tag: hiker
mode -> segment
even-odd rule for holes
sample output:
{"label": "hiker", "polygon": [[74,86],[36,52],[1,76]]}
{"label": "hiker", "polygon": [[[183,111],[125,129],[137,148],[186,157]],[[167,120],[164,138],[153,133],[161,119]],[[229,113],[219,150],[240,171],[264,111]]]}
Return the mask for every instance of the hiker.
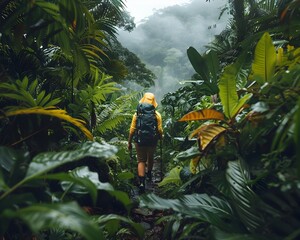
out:
{"label": "hiker", "polygon": [[[128,148],[131,152],[132,148],[132,140],[134,140],[136,149],[137,157],[138,164],[137,169],[139,181],[139,189],[141,193],[145,191],[145,174],[150,181],[152,180],[152,172],[154,157],[154,155],[157,145],[159,139],[162,139],[163,134],[162,123],[162,119],[160,113],[155,110],[158,105],[156,101],[153,93],[148,92],[147,91],[139,102],[136,113],[133,115],[131,124],[129,132]],[[147,174],[146,172],[147,167]]]}

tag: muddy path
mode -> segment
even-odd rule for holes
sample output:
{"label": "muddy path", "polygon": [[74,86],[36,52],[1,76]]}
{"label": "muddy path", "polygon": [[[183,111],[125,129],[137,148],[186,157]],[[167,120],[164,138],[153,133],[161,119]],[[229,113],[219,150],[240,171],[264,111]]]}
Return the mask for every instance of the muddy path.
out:
{"label": "muddy path", "polygon": [[[163,235],[164,225],[163,223],[157,223],[158,220],[166,214],[166,213],[162,211],[139,207],[137,203],[137,207],[133,208],[131,214],[132,220],[142,225],[145,231],[145,235],[143,239],[148,240],[158,240],[163,239]],[[159,190],[158,184],[163,178],[161,162],[159,157],[155,158],[152,173],[152,181],[146,180],[146,186],[144,194],[153,193],[157,194]],[[140,195],[137,187],[134,188],[134,192],[132,197],[134,201],[138,203]]]}

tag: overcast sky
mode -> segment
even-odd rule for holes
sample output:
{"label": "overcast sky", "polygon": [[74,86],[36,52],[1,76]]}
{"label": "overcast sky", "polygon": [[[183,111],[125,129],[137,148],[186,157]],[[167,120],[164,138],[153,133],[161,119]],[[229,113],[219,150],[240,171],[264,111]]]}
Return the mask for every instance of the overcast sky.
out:
{"label": "overcast sky", "polygon": [[[221,32],[227,24],[228,15],[226,14],[220,19],[218,19],[222,8],[224,8],[228,0],[211,0],[209,3],[204,0],[193,0],[189,1],[185,0],[127,0],[128,10],[140,22],[132,32],[119,31],[119,39],[123,46],[136,54],[157,77],[157,84],[152,90],[161,99],[165,93],[178,89],[181,85],[179,83],[184,80],[190,79],[194,71],[187,57],[186,50],[191,46],[195,48],[202,54],[205,50],[205,45],[212,41],[215,35]],[[176,4],[165,7],[167,2]],[[145,18],[142,16],[142,11]]]}
{"label": "overcast sky", "polygon": [[163,8],[174,5],[182,5],[190,2],[192,0],[125,0],[126,9],[135,19],[136,24],[138,24],[142,22],[140,21],[150,16],[156,11]]}

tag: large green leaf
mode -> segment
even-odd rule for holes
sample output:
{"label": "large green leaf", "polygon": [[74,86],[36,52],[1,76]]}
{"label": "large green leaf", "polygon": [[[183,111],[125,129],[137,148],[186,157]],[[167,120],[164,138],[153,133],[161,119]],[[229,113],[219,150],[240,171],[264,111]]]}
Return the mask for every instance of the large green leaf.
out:
{"label": "large green leaf", "polygon": [[187,55],[193,67],[197,73],[201,76],[204,81],[210,81],[209,70],[205,60],[194,47],[189,47],[187,51]]}
{"label": "large green leaf", "polygon": [[259,211],[256,207],[258,204],[260,199],[258,197],[252,190],[248,185],[249,178],[246,173],[246,172],[241,166],[240,161],[230,161],[228,164],[228,168],[226,174],[226,178],[229,183],[230,187],[230,191],[232,196],[235,208],[239,215],[241,220],[246,227],[251,231],[258,229],[262,225],[264,221],[263,217]]}
{"label": "large green leaf", "polygon": [[176,167],[174,167],[169,173],[158,185],[159,187],[163,186],[167,184],[174,183],[172,184],[180,185],[182,181],[180,177],[180,173],[182,169],[182,167],[178,166]]}
{"label": "large green leaf", "polygon": [[33,158],[33,159],[29,166],[27,173],[27,178],[32,178],[43,174],[51,170],[68,162],[75,161],[89,156],[90,157],[102,158],[106,159],[114,155],[117,151],[116,147],[105,143],[89,142],[91,141],[84,143],[77,149],[69,151],[58,152],[54,152],[42,153]]}
{"label": "large green leaf", "polygon": [[177,199],[164,199],[152,194],[141,196],[141,200],[140,205],[143,207],[148,207],[154,209],[159,209],[164,210],[171,209],[177,213],[186,215],[190,217],[196,218],[209,223],[222,229],[232,229],[236,228],[235,221],[236,220],[232,209],[230,205],[227,201],[221,199],[214,196],[209,196],[206,194],[198,194],[186,195],[181,198]]}
{"label": "large green leaf", "polygon": [[56,152],[41,153],[34,157],[28,168],[27,173],[25,178],[10,189],[2,194],[0,198],[1,199],[8,195],[23,184],[35,178],[41,177],[44,174],[66,163],[76,161],[81,159],[85,157],[90,157],[101,158],[106,159],[114,155],[117,151],[117,147],[104,143],[90,142],[86,142],[81,144],[77,149],[68,151]]}
{"label": "large green leaf", "polygon": [[276,51],[269,33],[265,32],[259,41],[255,49],[254,61],[252,65],[252,70],[254,79],[258,82],[262,84],[266,82],[270,82],[270,81],[273,77],[275,72],[276,58]]}
{"label": "large green leaf", "polygon": [[212,51],[202,57],[195,48],[191,47],[187,50],[187,54],[190,61],[192,65],[195,70],[200,76],[201,80],[203,80],[203,83],[201,85],[197,86],[198,90],[202,90],[206,92],[209,96],[210,95],[216,94],[218,90],[217,85],[217,77],[219,65],[219,61],[216,54]]}
{"label": "large green leaf", "polygon": [[213,83],[217,84],[218,76],[220,65],[219,61],[218,56],[215,51],[209,51],[209,53],[203,56],[207,65],[208,68],[211,75],[211,82],[215,82]]}
{"label": "large green leaf", "polygon": [[234,63],[225,68],[218,85],[219,87],[219,93],[222,105],[223,105],[223,110],[226,117],[230,119],[233,117],[231,114],[232,109],[237,105],[238,101],[238,96],[236,86],[236,80],[238,72],[238,70]]}
{"label": "large green leaf", "polygon": [[104,235],[100,229],[82,209],[77,203],[72,202],[65,204],[39,204],[24,208],[20,209],[15,212],[8,210],[3,214],[7,217],[18,218],[22,219],[29,227],[34,233],[36,233],[42,230],[54,228],[58,228],[72,231],[77,232],[81,235],[86,239],[91,240],[99,239],[104,239]]}
{"label": "large green leaf", "polygon": [[[95,184],[88,178],[91,174],[87,169],[87,167],[85,167],[79,169],[83,169],[84,168],[88,174],[87,176],[79,176],[75,173],[81,170],[77,169],[67,173],[47,174],[47,175],[40,178],[44,179],[51,179],[60,180],[62,183],[62,187],[66,192],[70,192],[78,194],[83,193],[89,193],[92,199],[94,204],[96,203],[97,195],[97,188]],[[97,176],[99,175],[95,173]]]}

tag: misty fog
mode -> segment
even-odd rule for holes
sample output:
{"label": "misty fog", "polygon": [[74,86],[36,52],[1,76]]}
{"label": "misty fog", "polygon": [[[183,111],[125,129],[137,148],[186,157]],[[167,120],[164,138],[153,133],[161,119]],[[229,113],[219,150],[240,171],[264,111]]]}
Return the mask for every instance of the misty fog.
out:
{"label": "misty fog", "polygon": [[179,81],[188,80],[195,73],[187,57],[186,51],[191,45],[201,53],[205,52],[205,45],[213,40],[214,36],[222,31],[226,27],[228,16],[225,12],[219,20],[222,7],[223,9],[229,1],[225,0],[211,0],[211,3],[204,0],[194,0],[189,3],[184,5],[176,5],[159,10],[149,17],[145,19],[131,32],[126,32],[120,31],[118,38],[122,45],[137,55],[157,77],[155,87],[148,90],[155,93],[159,101],[165,93],[174,91],[180,87]]}

